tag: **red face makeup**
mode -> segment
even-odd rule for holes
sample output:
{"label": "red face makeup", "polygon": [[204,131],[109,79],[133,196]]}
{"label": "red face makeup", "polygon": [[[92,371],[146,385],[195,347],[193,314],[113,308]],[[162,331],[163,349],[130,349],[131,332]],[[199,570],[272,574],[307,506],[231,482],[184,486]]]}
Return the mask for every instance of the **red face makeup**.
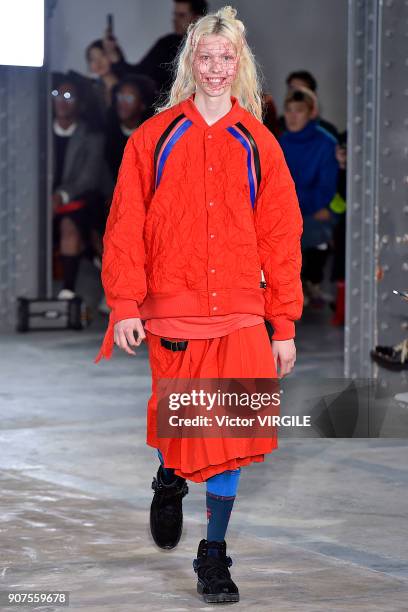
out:
{"label": "red face makeup", "polygon": [[239,56],[233,44],[227,39],[220,35],[204,35],[200,40],[194,51],[193,62],[193,73],[197,86],[199,86],[209,95],[219,95],[225,92],[225,90],[231,86],[237,74],[239,62]]}

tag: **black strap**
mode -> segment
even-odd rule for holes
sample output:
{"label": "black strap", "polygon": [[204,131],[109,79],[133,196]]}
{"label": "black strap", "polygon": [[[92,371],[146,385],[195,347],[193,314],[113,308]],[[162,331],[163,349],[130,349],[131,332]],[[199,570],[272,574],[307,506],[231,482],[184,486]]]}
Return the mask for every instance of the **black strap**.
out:
{"label": "black strap", "polygon": [[182,341],[170,341],[163,338],[160,338],[161,346],[173,351],[179,351],[186,350],[188,344],[188,340]]}
{"label": "black strap", "polygon": [[251,144],[253,150],[255,171],[257,178],[258,190],[261,182],[261,172],[260,157],[258,148],[256,142],[254,138],[247,128],[240,122],[235,125],[237,125],[242,132],[246,135]]}
{"label": "black strap", "polygon": [[184,117],[186,116],[182,113],[176,117],[168,126],[162,134],[159,139],[155,148],[154,155],[154,176],[156,176],[156,171],[158,156],[163,144],[167,138],[170,133],[178,122]]}

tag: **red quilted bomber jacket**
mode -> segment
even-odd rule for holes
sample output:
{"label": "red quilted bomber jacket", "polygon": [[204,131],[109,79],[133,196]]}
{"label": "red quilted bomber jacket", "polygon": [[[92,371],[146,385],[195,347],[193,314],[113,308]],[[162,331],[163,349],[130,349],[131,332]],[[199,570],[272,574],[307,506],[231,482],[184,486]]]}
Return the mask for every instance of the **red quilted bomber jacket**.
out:
{"label": "red quilted bomber jacket", "polygon": [[[109,324],[101,349],[95,360],[111,357],[113,346],[113,326],[119,320],[136,317],[143,319],[178,316],[208,316],[235,313],[258,314],[270,321],[274,329],[273,339],[289,339],[295,336],[294,322],[300,318],[304,304],[300,277],[302,220],[294,184],[279,144],[267,128],[232,97],[232,109],[210,127],[195,106],[192,97],[148,119],[129,138],[122,161],[104,237],[102,280],[108,305],[111,309]],[[266,288],[260,285],[261,269],[265,276]]]}

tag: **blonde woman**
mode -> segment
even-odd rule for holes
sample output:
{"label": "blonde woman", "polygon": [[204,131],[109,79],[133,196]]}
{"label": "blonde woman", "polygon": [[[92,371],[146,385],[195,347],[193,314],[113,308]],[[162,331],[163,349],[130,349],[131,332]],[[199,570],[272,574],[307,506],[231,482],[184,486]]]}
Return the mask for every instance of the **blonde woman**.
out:
{"label": "blonde woman", "polygon": [[[126,146],[105,234],[102,278],[111,315],[108,329],[96,361],[111,356],[114,343],[131,356],[145,339],[152,373],[152,391],[147,410],[147,444],[157,449],[161,463],[151,486],[155,491],[150,512],[150,526],[153,539],[160,548],[174,548],[180,539],[183,524],[182,499],[188,491],[187,481],[206,483],[207,537],[201,540],[193,566],[198,578],[197,589],[208,603],[237,602],[240,595],[228,569],[233,561],[226,554],[225,536],[243,465],[264,461],[264,456],[277,448],[276,430],[262,438],[207,437],[204,430],[197,437],[158,437],[157,425],[159,384],[162,379],[277,378],[287,375],[295,364],[294,323],[301,315],[303,299],[300,277],[302,220],[293,182],[277,140],[261,122],[262,112],[257,65],[245,39],[245,28],[233,8],[227,6],[215,13],[201,18],[189,27],[185,43],[178,56],[174,81],[167,101],[133,133]],[[265,321],[269,321],[273,327],[272,349]]]}

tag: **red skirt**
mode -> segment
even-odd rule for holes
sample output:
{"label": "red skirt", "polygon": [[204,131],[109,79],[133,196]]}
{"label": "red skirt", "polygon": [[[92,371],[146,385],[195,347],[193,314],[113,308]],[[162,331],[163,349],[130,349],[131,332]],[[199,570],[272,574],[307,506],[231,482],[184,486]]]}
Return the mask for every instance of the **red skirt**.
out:
{"label": "red skirt", "polygon": [[152,394],[148,402],[147,415],[147,431],[146,444],[161,450],[165,467],[174,469],[176,474],[194,482],[203,482],[213,475],[247,465],[253,462],[264,462],[264,455],[278,448],[277,431],[274,427],[272,436],[264,438],[157,438],[157,381],[162,378],[277,378],[276,367],[265,323],[253,326],[241,328],[225,336],[218,338],[189,340],[185,351],[172,351],[160,345],[160,337],[146,330],[146,339],[152,376]]}

